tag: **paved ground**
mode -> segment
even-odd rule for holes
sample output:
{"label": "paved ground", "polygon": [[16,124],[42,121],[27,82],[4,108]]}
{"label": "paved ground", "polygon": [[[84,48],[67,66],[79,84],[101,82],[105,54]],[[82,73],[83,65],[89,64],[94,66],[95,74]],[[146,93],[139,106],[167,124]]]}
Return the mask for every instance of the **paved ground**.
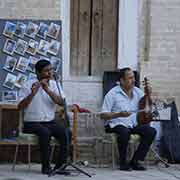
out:
{"label": "paved ground", "polygon": [[40,179],[47,180],[87,180],[91,179],[96,180],[175,180],[180,179],[180,165],[171,165],[171,167],[167,168],[163,167],[162,165],[154,166],[149,166],[147,171],[140,172],[136,171],[126,172],[117,170],[113,170],[110,168],[88,168],[82,167],[82,169],[86,171],[92,175],[92,179],[82,174],[76,174],[74,173],[70,176],[56,175],[52,177],[49,177],[45,175],[40,174],[40,165],[36,164],[33,164],[29,172],[26,165],[17,165],[15,173],[11,171],[11,166],[9,165],[0,165],[0,180],[42,180]]}

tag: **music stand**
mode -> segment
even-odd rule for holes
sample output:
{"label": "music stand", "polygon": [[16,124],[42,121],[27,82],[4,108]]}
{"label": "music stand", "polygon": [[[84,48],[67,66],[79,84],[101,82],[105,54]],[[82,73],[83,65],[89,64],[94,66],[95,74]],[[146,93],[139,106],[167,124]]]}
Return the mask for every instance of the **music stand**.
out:
{"label": "music stand", "polygon": [[[73,124],[72,141],[72,147],[68,142],[68,156],[69,154],[73,157],[70,157],[70,161],[64,164],[58,169],[52,171],[48,176],[50,177],[55,175],[56,174],[61,174],[68,175],[70,174],[68,170],[65,170],[65,168],[69,166],[73,168],[79,172],[89,177],[93,177],[91,175],[77,166],[76,164],[81,164],[78,162],[74,162],[76,161],[76,157],[77,139],[77,112],[83,112],[78,110],[80,110],[78,105],[74,104],[71,109],[71,110],[73,113]],[[63,103],[65,118],[66,121],[69,121],[69,119],[67,112],[67,106],[65,98],[63,98]],[[61,92],[59,85],[58,80],[55,74],[54,75],[54,80],[55,78],[57,89],[58,87],[59,96],[62,97]],[[69,141],[69,132],[66,133],[67,137],[68,141]],[[72,148],[74,149],[72,151],[71,147]],[[67,123],[69,126],[69,122]],[[69,153],[72,152],[74,153]],[[83,108],[82,110],[84,110]]]}
{"label": "music stand", "polygon": [[[157,102],[156,102],[153,104],[155,109],[154,110],[152,113],[153,115],[153,119],[154,117],[153,121],[158,121],[160,122],[165,121],[169,121],[171,117],[171,108],[165,108],[164,105],[160,108],[157,107]],[[157,159],[157,162],[154,164],[158,164],[158,162],[162,162],[165,166],[166,168],[170,167],[169,163],[168,163],[164,160],[162,158],[158,153],[159,152],[156,152],[151,146],[151,150],[155,155]]]}

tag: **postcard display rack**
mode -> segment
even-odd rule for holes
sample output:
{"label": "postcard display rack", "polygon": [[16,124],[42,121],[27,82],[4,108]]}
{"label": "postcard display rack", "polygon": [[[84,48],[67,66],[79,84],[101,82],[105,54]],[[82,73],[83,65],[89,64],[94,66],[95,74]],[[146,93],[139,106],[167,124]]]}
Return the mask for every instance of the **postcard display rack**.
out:
{"label": "postcard display rack", "polygon": [[35,72],[35,63],[41,59],[46,59],[50,61],[53,66],[54,70],[59,76],[61,79],[62,75],[62,60],[61,21],[39,20],[2,20],[1,18],[0,23],[0,78],[0,100],[2,104],[6,102],[11,103],[16,102],[17,98],[18,91],[26,80],[31,79],[36,77]]}

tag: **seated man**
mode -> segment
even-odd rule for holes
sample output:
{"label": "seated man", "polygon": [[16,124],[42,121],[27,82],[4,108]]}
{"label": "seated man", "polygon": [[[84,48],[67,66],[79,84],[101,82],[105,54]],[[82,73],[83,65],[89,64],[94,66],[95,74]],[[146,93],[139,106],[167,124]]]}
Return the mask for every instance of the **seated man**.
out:
{"label": "seated man", "polygon": [[43,174],[48,174],[52,171],[49,163],[50,157],[50,144],[51,136],[53,136],[57,139],[60,144],[59,155],[56,164],[54,168],[57,169],[61,167],[66,161],[67,155],[67,141],[66,130],[62,127],[54,120],[55,116],[56,104],[62,104],[64,96],[64,94],[61,88],[60,84],[59,84],[61,95],[59,93],[58,88],[56,83],[53,79],[53,69],[49,61],[45,60],[41,60],[36,63],[35,67],[37,78],[27,81],[20,90],[19,95],[19,102],[18,107],[24,110],[24,133],[32,133],[37,135],[39,139],[40,151],[41,153],[42,171]]}
{"label": "seated man", "polygon": [[[156,134],[156,130],[152,127],[146,124],[137,124],[136,118],[137,114],[131,112],[137,111],[138,109],[139,100],[143,97],[143,92],[138,88],[134,86],[135,80],[133,71],[129,68],[124,68],[120,70],[120,74],[119,81],[120,79],[120,84],[111,89],[105,96],[102,109],[101,118],[107,120],[105,125],[105,129],[107,133],[113,133],[117,134],[118,140],[118,148],[119,154],[120,170],[132,170],[130,169],[139,170],[145,170],[145,167],[142,166],[139,161],[143,161],[154,139]],[[126,160],[128,143],[131,134],[138,134],[141,138],[140,143],[129,165]]]}

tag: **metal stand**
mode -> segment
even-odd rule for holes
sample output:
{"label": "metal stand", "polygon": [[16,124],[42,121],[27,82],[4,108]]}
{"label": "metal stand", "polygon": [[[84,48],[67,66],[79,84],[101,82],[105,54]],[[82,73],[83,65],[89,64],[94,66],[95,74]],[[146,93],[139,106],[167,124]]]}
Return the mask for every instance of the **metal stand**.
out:
{"label": "metal stand", "polygon": [[155,164],[159,164],[157,163],[162,162],[165,166],[167,168],[171,166],[167,163],[167,162],[163,160],[159,154],[151,147],[152,148],[150,148],[153,153],[154,153],[158,160],[157,161]]}
{"label": "metal stand", "polygon": [[63,167],[60,167],[60,168],[53,171],[49,174],[49,177],[56,175],[54,174],[58,174],[69,175],[70,173],[70,171],[69,170],[65,170],[65,168],[67,168],[69,166],[73,168],[78,171],[78,172],[83,174],[89,177],[92,177],[90,174],[80,168],[75,165],[77,163],[73,163],[69,162],[65,164],[64,163]]}
{"label": "metal stand", "polygon": [[[72,109],[73,114],[74,114],[73,120],[73,124],[72,141],[73,141],[72,145],[73,151],[70,147],[70,142],[69,140],[72,138],[69,138],[69,134],[67,133],[66,133],[68,141],[69,148],[68,148],[69,150],[68,151],[71,157],[70,160],[71,158],[70,162],[65,163],[63,166],[58,169],[52,171],[48,176],[50,177],[56,174],[62,174],[66,175],[70,174],[70,171],[66,170],[65,169],[69,166],[73,168],[79,172],[84,174],[85,175],[89,177],[93,177],[90,174],[81,169],[82,168],[77,167],[78,162],[72,162],[76,160],[76,155],[77,137],[77,118],[78,108],[75,106],[73,106]],[[66,120],[69,121],[69,117],[68,116],[67,111],[67,107],[66,103],[65,98],[62,97],[61,89],[60,88],[56,74],[54,74],[54,80],[55,78],[57,89],[58,87],[59,96],[63,98],[63,102],[65,117]],[[68,121],[68,126],[69,124],[69,122]]]}

